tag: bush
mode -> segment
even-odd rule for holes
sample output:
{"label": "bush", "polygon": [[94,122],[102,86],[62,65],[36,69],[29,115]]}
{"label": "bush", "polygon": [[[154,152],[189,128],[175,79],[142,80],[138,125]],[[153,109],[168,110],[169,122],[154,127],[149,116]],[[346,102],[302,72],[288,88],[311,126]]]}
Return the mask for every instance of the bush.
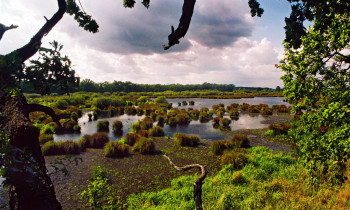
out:
{"label": "bush", "polygon": [[199,117],[200,122],[208,122],[211,118],[212,117],[208,114],[210,113],[204,112],[200,112]]}
{"label": "bush", "polygon": [[196,103],[193,101],[189,101],[189,105],[192,106]]}
{"label": "bush", "polygon": [[90,147],[93,148],[102,148],[106,145],[105,144],[109,142],[109,138],[107,134],[108,133],[102,132],[98,132],[100,133],[96,133],[91,136]]}
{"label": "bush", "polygon": [[44,144],[41,149],[44,156],[55,155],[77,154],[80,154],[81,150],[81,148],[78,143],[72,140],[70,140],[68,141],[58,142],[50,141]]}
{"label": "bush", "polygon": [[55,132],[55,128],[51,125],[49,124],[45,124],[47,125],[43,125],[40,129],[40,134],[53,134]]}
{"label": "bush", "polygon": [[154,102],[159,103],[167,103],[166,97],[164,96],[158,96],[154,101]]}
{"label": "bush", "polygon": [[274,130],[267,130],[265,133],[266,136],[274,136],[275,135]]}
{"label": "bush", "polygon": [[214,117],[216,118],[212,118],[214,119],[212,120],[214,125],[219,125],[221,120],[221,118],[219,117]]}
{"label": "bush", "polygon": [[122,131],[123,125],[123,123],[121,121],[117,120],[113,122],[112,126],[113,132],[116,132],[114,133]]}
{"label": "bush", "polygon": [[73,127],[73,131],[77,133],[80,133],[81,129],[82,128],[78,125],[74,125]]}
{"label": "bush", "polygon": [[137,141],[136,143],[133,147],[132,149],[135,153],[136,152],[143,154],[151,154],[155,152],[155,145],[153,139],[148,138],[144,137]]}
{"label": "bush", "polygon": [[123,157],[128,156],[129,152],[129,147],[128,145],[123,143],[119,141],[111,141],[105,145],[104,150],[105,157],[109,157],[113,158],[115,157],[119,158]]}
{"label": "bush", "polygon": [[276,124],[270,124],[268,127],[269,130],[273,130],[275,135],[287,135],[288,133],[288,131],[291,127],[291,125],[287,123],[280,123]]}
{"label": "bush", "polygon": [[148,130],[153,127],[153,122],[151,118],[147,117],[145,117],[142,121],[140,125],[141,129],[144,130]]}
{"label": "bush", "polygon": [[67,101],[63,99],[58,99],[58,100],[54,102],[53,107],[56,108],[63,110],[67,108],[69,105]]}
{"label": "bush", "polygon": [[130,144],[128,145],[133,146],[139,139],[138,135],[135,133],[127,133],[125,137],[125,143]]}
{"label": "bush", "polygon": [[147,130],[139,130],[137,133],[138,136],[141,137],[149,137],[149,131]]}
{"label": "bush", "polygon": [[156,126],[152,128],[149,130],[149,136],[154,137],[160,137],[164,136],[164,130],[163,128],[159,126]]}
{"label": "bush", "polygon": [[224,118],[220,119],[220,122],[221,126],[225,127],[229,127],[229,126],[231,122],[232,121],[228,118]]}
{"label": "bush", "polygon": [[96,124],[97,128],[98,133],[99,132],[104,131],[108,131],[109,129],[109,122],[108,120],[104,120],[102,121],[98,121],[97,126]]}
{"label": "bush", "polygon": [[188,125],[190,122],[190,118],[188,114],[186,113],[183,113],[179,114],[176,116],[177,122],[179,125]]}
{"label": "bush", "polygon": [[158,120],[157,125],[160,126],[164,126],[165,118],[162,116],[157,116],[157,122]]}
{"label": "bush", "polygon": [[42,145],[49,141],[53,141],[53,135],[51,134],[41,134],[39,137],[39,141],[40,145]]}
{"label": "bush", "polygon": [[225,140],[214,140],[216,141],[212,141],[210,147],[212,152],[216,155],[222,155],[225,150],[228,149],[232,148],[233,146],[231,141]]}
{"label": "bush", "polygon": [[168,125],[171,127],[176,127],[177,123],[177,119],[174,117],[170,117],[168,120]]}
{"label": "bush", "polygon": [[80,148],[81,147],[84,151],[84,149],[92,147],[90,145],[90,142],[92,142],[92,137],[89,135],[85,135],[83,136],[79,139]]}
{"label": "bush", "polygon": [[264,115],[272,115],[273,114],[273,110],[270,108],[264,108],[266,107],[262,108],[261,113]]}
{"label": "bush", "polygon": [[186,134],[179,133],[175,133],[174,138],[175,136],[175,143],[179,146],[193,146],[191,147],[197,146],[200,141],[200,140],[199,136],[195,135],[194,136],[190,136]]}
{"label": "bush", "polygon": [[231,140],[232,141],[232,145],[236,148],[249,148],[250,146],[249,140],[247,136],[245,135],[234,135]]}
{"label": "bush", "polygon": [[249,163],[249,159],[245,153],[246,152],[238,151],[229,151],[231,152],[226,152],[222,155],[221,159],[221,163],[224,164],[230,164],[237,170],[238,170],[242,169],[245,165]]}

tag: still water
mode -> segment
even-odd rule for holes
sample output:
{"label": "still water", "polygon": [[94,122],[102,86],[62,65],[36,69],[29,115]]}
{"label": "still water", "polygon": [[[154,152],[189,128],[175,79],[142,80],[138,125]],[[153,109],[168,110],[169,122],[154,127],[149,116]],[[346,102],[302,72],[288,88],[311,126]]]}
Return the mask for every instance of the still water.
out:
{"label": "still water", "polygon": [[[131,125],[144,117],[145,116],[138,116],[126,115],[126,114],[109,118],[101,118],[96,121],[88,121],[88,111],[78,120],[81,130],[81,134],[54,134],[54,141],[73,140],[77,140],[82,136],[86,134],[92,135],[97,132],[96,123],[101,120],[108,120],[110,125],[109,136],[111,140],[116,140],[120,139],[128,133],[131,129]],[[173,107],[184,108],[190,108],[199,109],[203,107],[211,108],[212,105],[222,103],[226,106],[235,103],[241,104],[246,103],[253,105],[262,104],[268,104],[270,107],[275,104],[282,105],[280,104],[289,105],[288,103],[284,102],[282,97],[260,97],[259,98],[239,99],[205,99],[191,98],[185,99],[181,98],[177,99],[168,99],[168,102],[173,103]],[[210,139],[214,140],[225,139],[229,139],[230,137],[223,135],[219,129],[213,128],[212,121],[206,123],[202,123],[198,120],[196,121],[191,121],[189,125],[185,126],[178,126],[174,128],[164,124],[165,137],[166,135],[173,136],[173,134],[178,132],[193,135],[198,135],[203,139]],[[265,128],[269,126],[261,122],[269,117],[261,115],[254,115],[245,113],[241,113],[238,120],[232,120],[230,127],[231,130],[248,129],[256,129]],[[122,136],[114,136],[112,129],[112,123],[117,120],[123,121],[123,132]],[[185,101],[195,101],[195,106],[184,106],[178,107],[178,102]]]}

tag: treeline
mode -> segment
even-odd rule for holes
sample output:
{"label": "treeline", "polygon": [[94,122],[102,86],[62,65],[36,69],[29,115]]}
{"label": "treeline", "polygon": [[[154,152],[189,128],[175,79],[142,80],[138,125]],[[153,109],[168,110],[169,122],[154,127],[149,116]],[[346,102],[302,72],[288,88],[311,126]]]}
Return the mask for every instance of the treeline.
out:
{"label": "treeline", "polygon": [[116,81],[109,83],[110,82],[96,83],[90,79],[86,79],[81,81],[77,91],[92,92],[101,92],[99,93],[108,92],[155,92],[174,91],[178,92],[179,91],[187,91],[210,90],[215,90],[227,92],[232,91],[237,89],[234,84],[216,84],[204,82],[203,84],[188,84],[184,85],[180,84],[167,84],[163,85],[159,84],[137,84],[127,81],[128,82]]}

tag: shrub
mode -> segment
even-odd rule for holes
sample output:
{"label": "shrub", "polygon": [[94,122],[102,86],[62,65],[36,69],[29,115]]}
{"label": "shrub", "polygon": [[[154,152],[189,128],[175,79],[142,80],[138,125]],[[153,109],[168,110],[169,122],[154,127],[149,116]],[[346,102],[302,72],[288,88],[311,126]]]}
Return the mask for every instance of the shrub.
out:
{"label": "shrub", "polygon": [[231,140],[232,141],[232,145],[236,148],[249,148],[250,146],[249,140],[247,136],[245,135],[234,135]]}
{"label": "shrub", "polygon": [[189,105],[192,106],[196,103],[193,101],[189,101]]}
{"label": "shrub", "polygon": [[92,142],[92,137],[89,135],[85,135],[83,136],[79,139],[80,148],[81,147],[84,151],[84,149],[92,147],[90,145],[90,142]]}
{"label": "shrub", "polygon": [[225,152],[221,157],[221,163],[224,164],[230,164],[237,170],[238,170],[242,169],[245,165],[249,163],[249,159],[245,153],[241,151],[232,151],[228,152]]}
{"label": "shrub", "polygon": [[229,126],[231,122],[232,121],[228,118],[224,118],[220,119],[220,122],[221,126],[225,127],[229,127]]}
{"label": "shrub", "polygon": [[210,113],[205,112],[201,112],[199,115],[199,118],[200,122],[208,122],[211,118],[212,117],[208,114]]}
{"label": "shrub", "polygon": [[143,154],[151,154],[155,152],[155,145],[153,139],[148,138],[144,137],[135,143],[135,144],[132,149],[135,153],[136,152]]}
{"label": "shrub", "polygon": [[132,107],[126,107],[125,109],[125,113],[128,115],[136,115],[137,113],[137,111],[135,107],[131,106]]}
{"label": "shrub", "polygon": [[127,133],[125,137],[125,143],[130,144],[128,145],[133,146],[139,139],[138,135],[135,133]]}
{"label": "shrub", "polygon": [[97,128],[98,133],[99,132],[104,131],[108,131],[109,129],[109,122],[108,120],[104,120],[102,121],[98,121],[97,126],[96,124]]}
{"label": "shrub", "polygon": [[262,108],[261,113],[264,115],[272,115],[273,114],[273,110],[272,109],[267,107],[268,108],[263,107],[265,108]]}
{"label": "shrub", "polygon": [[174,117],[170,117],[168,120],[168,125],[171,127],[176,127],[177,123],[177,119]]}
{"label": "shrub", "polygon": [[109,138],[107,134],[108,133],[102,132],[98,132],[100,133],[96,133],[91,136],[90,147],[93,148],[103,148],[108,141],[109,143]]}
{"label": "shrub", "polygon": [[136,123],[132,124],[131,125],[132,131],[137,132],[140,130],[141,130],[141,122],[139,119]]}
{"label": "shrub", "polygon": [[220,117],[217,117],[213,118],[213,124],[215,125],[219,125],[220,123],[221,118]]}
{"label": "shrub", "polygon": [[275,135],[274,130],[267,130],[265,133],[266,136],[274,136]]}
{"label": "shrub", "polygon": [[123,123],[121,121],[117,120],[113,122],[112,127],[112,128],[115,133],[118,132],[122,131],[123,125]]}
{"label": "shrub", "polygon": [[246,103],[244,103],[240,106],[241,110],[245,111],[249,109],[250,105]]}
{"label": "shrub", "polygon": [[167,103],[166,97],[164,96],[158,96],[154,101],[154,102],[159,103]]}
{"label": "shrub", "polygon": [[175,136],[175,143],[179,146],[197,146],[200,141],[200,140],[199,136],[195,135],[194,136],[190,136],[186,134],[180,133],[175,133],[174,138]]}
{"label": "shrub", "polygon": [[164,136],[164,130],[163,128],[159,126],[156,126],[152,128],[149,130],[149,136],[154,137],[160,137]]}
{"label": "shrub", "polygon": [[176,116],[177,122],[179,125],[188,125],[190,122],[190,118],[188,114],[186,113],[183,113],[179,114]]}
{"label": "shrub", "polygon": [[109,157],[113,158],[115,157],[119,158],[123,157],[128,156],[129,152],[129,147],[128,145],[123,143],[119,141],[111,141],[105,145],[104,150],[105,157]]}
{"label": "shrub", "polygon": [[78,125],[79,124],[75,121],[73,120],[70,120],[66,121],[64,124],[63,122],[63,126],[64,132],[74,132],[75,130],[74,131],[74,126]]}
{"label": "shrub", "polygon": [[140,125],[142,130],[148,130],[153,127],[153,122],[151,118],[147,117],[145,117],[142,121]]}
{"label": "shrub", "polygon": [[81,129],[80,125],[74,125],[73,127],[73,131],[77,133],[80,133]]}
{"label": "shrub", "polygon": [[138,136],[141,137],[149,137],[149,131],[147,130],[139,130],[137,133]]}
{"label": "shrub", "polygon": [[186,101],[182,101],[182,105],[185,106],[189,105],[188,104]]}
{"label": "shrub", "polygon": [[50,141],[44,144],[41,149],[44,156],[55,155],[77,154],[80,154],[81,150],[81,148],[78,143],[72,140],[70,140],[68,141],[58,142]]}
{"label": "shrub", "polygon": [[280,123],[276,124],[270,124],[268,127],[269,130],[273,130],[275,135],[287,135],[288,133],[288,131],[291,127],[291,125],[287,123]]}
{"label": "shrub", "polygon": [[43,125],[40,129],[40,134],[53,134],[55,132],[55,128],[51,125],[50,124],[47,124]]}
{"label": "shrub", "polygon": [[160,126],[164,126],[165,118],[164,117],[160,115],[161,116],[157,116],[157,122],[158,120],[157,125]]}
{"label": "shrub", "polygon": [[260,113],[260,106],[256,105],[251,105],[248,109],[249,112],[252,113]]}
{"label": "shrub", "polygon": [[57,99],[55,103],[54,101],[53,107],[63,110],[67,108],[69,105],[67,101],[63,99],[58,99],[58,101]]}
{"label": "shrub", "polygon": [[39,137],[39,141],[40,145],[42,145],[49,141],[53,141],[53,135],[51,134],[41,134]]}
{"label": "shrub", "polygon": [[216,155],[222,155],[224,151],[225,150],[233,147],[232,142],[227,140],[214,140],[216,141],[212,141],[210,147],[212,152]]}

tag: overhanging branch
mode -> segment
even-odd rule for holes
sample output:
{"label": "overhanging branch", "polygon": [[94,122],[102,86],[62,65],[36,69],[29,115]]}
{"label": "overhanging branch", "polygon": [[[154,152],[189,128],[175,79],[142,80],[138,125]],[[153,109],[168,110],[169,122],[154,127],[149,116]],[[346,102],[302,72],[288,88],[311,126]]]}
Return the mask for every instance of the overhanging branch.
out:
{"label": "overhanging branch", "polygon": [[190,24],[194,9],[194,7],[196,0],[184,0],[184,2],[182,10],[182,16],[181,16],[179,24],[176,30],[175,31],[173,26],[171,26],[172,31],[170,35],[168,37],[168,46],[163,45],[164,50],[166,50],[170,48],[172,46],[176,44],[179,44],[179,39],[185,36],[188,30]]}
{"label": "overhanging branch", "polygon": [[23,62],[25,61],[35,54],[38,50],[41,45],[41,41],[44,36],[48,34],[51,30],[62,18],[66,11],[66,1],[64,0],[57,0],[59,9],[58,10],[50,19],[46,21],[46,22],[42,27],[32,38],[29,43],[28,43],[24,46],[10,53],[10,54],[14,54]]}
{"label": "overhanging branch", "polygon": [[10,26],[6,26],[0,23],[0,40],[1,40],[5,32],[7,31],[18,27],[17,25],[13,25],[13,24]]}
{"label": "overhanging branch", "polygon": [[62,126],[59,121],[60,118],[55,114],[54,110],[49,107],[37,104],[27,104],[25,112],[29,114],[29,113],[37,111],[43,112],[51,116],[52,120],[58,125],[61,127],[63,127]]}

